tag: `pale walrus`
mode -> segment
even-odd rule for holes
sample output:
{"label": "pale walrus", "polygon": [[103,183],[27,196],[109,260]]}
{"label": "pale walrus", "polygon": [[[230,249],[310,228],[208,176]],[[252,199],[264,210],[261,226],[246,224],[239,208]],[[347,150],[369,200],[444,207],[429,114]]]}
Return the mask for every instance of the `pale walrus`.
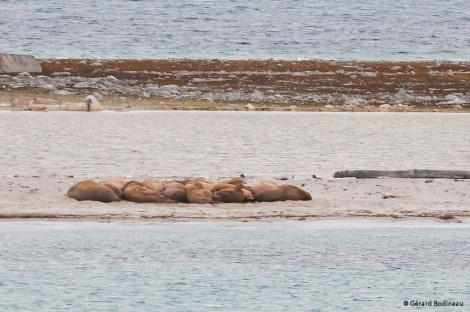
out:
{"label": "pale walrus", "polygon": [[168,182],[164,182],[164,184],[163,195],[168,198],[174,200],[178,202],[187,202],[186,189],[186,187],[182,184],[176,181],[166,181]]}
{"label": "pale walrus", "polygon": [[123,198],[129,201],[137,202],[142,203],[174,203],[175,201],[165,197],[159,193],[144,186],[141,182],[135,181],[130,181],[124,186],[123,191],[124,194]]}
{"label": "pale walrus", "polygon": [[124,185],[129,181],[124,179],[114,178],[116,179],[109,179],[105,181],[103,181],[100,183],[114,191],[118,197],[122,199],[123,197],[123,189]]}
{"label": "pale walrus", "polygon": [[228,183],[218,183],[212,188],[213,194],[213,200],[217,202],[230,203],[244,203],[242,202],[253,200],[251,193],[243,188],[241,184],[236,185]]}
{"label": "pale walrus", "polygon": [[247,188],[252,194],[255,201],[264,202],[282,201],[293,200],[312,200],[312,197],[310,193],[294,185],[284,184],[280,185],[274,182],[268,181],[263,181],[255,185]]}
{"label": "pale walrus", "polygon": [[156,178],[149,178],[142,181],[143,186],[144,186],[156,192],[160,193],[163,191],[164,187],[164,185],[162,181]]}
{"label": "pale walrus", "polygon": [[68,190],[67,195],[70,197],[80,201],[87,200],[98,201],[102,202],[107,203],[115,201],[120,201],[120,199],[113,190],[93,180],[85,180],[79,182],[74,185]]}
{"label": "pale walrus", "polygon": [[244,202],[249,202],[254,201],[253,195],[251,193],[247,188],[246,186],[247,186],[246,182],[243,179],[239,178],[231,178],[233,179],[226,180],[220,183],[225,184],[231,184],[237,187],[240,187],[244,197]]}

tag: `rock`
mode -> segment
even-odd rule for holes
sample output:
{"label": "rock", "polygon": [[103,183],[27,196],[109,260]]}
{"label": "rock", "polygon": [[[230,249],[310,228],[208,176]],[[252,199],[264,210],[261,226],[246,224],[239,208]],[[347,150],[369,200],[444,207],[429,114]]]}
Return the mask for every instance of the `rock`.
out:
{"label": "rock", "polygon": [[114,82],[115,83],[119,81],[120,80],[115,77],[111,75],[110,75],[106,77],[106,81],[107,80],[111,82]]}
{"label": "rock", "polygon": [[361,76],[366,77],[377,77],[377,72],[363,72],[362,71]]}
{"label": "rock", "polygon": [[79,82],[77,83],[72,87],[80,89],[90,88],[90,85],[86,82]]}
{"label": "rock", "polygon": [[344,104],[346,105],[359,106],[364,106],[366,103],[366,101],[362,99],[354,98],[347,98]]}
{"label": "rock", "polygon": [[64,96],[72,94],[73,93],[66,90],[54,90],[53,92],[54,94]]}
{"label": "rock", "polygon": [[383,104],[379,106],[380,111],[384,111],[385,112],[390,111],[393,107],[389,104]]}
{"label": "rock", "polygon": [[160,91],[174,91],[179,89],[179,86],[177,85],[164,85],[159,88]]}
{"label": "rock", "polygon": [[408,94],[405,90],[406,89],[399,89],[394,96],[395,100],[399,102],[409,102],[415,100],[415,97],[411,95]]}
{"label": "rock", "polygon": [[249,103],[245,105],[245,109],[251,111],[255,110],[256,108],[255,106],[250,103]]}
{"label": "rock", "polygon": [[38,73],[42,72],[41,66],[38,60],[34,56],[28,55],[21,55],[0,53],[0,73],[18,73],[25,72],[34,73]]}
{"label": "rock", "polygon": [[343,111],[349,112],[353,112],[356,111],[357,107],[355,105],[349,104],[345,104],[347,105],[344,105],[341,107]]}
{"label": "rock", "polygon": [[335,108],[333,105],[329,104],[328,104],[323,107],[327,110],[334,110]]}
{"label": "rock", "polygon": [[71,73],[69,72],[54,72],[49,76],[53,77],[66,76],[71,76]]}
{"label": "rock", "polygon": [[30,78],[32,77],[30,73],[28,72],[21,71],[23,72],[19,72],[17,76],[19,78]]}
{"label": "rock", "polygon": [[295,105],[290,105],[289,108],[290,111],[298,111],[299,110],[297,106]]}

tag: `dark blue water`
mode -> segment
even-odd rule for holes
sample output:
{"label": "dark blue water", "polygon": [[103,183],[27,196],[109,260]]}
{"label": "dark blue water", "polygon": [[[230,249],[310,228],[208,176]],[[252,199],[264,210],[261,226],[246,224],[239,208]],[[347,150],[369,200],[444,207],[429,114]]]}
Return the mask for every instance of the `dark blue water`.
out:
{"label": "dark blue water", "polygon": [[440,1],[434,0],[385,0],[369,1],[321,0],[317,1],[299,0],[280,1],[264,0],[257,1],[231,0],[212,1],[208,0],[164,1],[143,0],[139,1],[121,0],[100,1],[88,0],[80,1],[50,0],[30,1],[0,0],[0,52],[32,54],[41,58],[55,57],[118,58],[165,58],[174,57],[208,59],[212,58],[229,59],[279,59],[394,60],[467,60],[470,53],[470,2],[461,0]]}
{"label": "dark blue water", "polygon": [[351,221],[278,222],[273,224],[213,223],[113,223],[109,224],[80,222],[3,222],[0,227],[0,310],[5,311],[338,311],[388,311],[403,310],[405,301],[437,301],[464,302],[463,312],[470,306],[470,266],[470,233],[468,225],[429,223],[425,222]]}

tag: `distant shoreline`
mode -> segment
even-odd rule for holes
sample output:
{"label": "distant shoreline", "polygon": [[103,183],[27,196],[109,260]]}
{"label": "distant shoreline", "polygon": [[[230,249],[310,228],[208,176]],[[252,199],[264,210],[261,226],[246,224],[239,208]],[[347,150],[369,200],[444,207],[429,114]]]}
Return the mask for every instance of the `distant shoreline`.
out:
{"label": "distant shoreline", "polygon": [[179,59],[156,60],[90,59],[41,59],[42,73],[36,74],[0,75],[0,110],[52,110],[64,101],[78,102],[91,93],[98,98],[104,109],[121,110],[224,110],[344,112],[470,112],[470,95],[467,90],[470,79],[470,62],[452,61],[395,62],[383,61],[334,61],[312,60],[287,61],[275,60],[207,60]]}

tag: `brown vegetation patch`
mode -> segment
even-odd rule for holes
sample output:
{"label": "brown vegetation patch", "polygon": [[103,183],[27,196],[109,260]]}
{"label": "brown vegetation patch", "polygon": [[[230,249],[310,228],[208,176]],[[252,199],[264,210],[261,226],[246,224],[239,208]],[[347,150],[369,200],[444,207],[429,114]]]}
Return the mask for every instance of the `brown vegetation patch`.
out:
{"label": "brown vegetation patch", "polygon": [[470,62],[362,62],[354,61],[350,62],[324,61],[317,60],[313,61],[245,60],[238,61],[230,60],[100,60],[54,59],[42,61],[43,74],[50,75],[56,72],[68,71],[73,75],[88,77],[104,77],[111,75],[119,79],[132,79],[139,83],[147,83],[168,85],[173,84],[180,86],[189,85],[206,89],[241,89],[247,92],[255,90],[267,90],[304,92],[336,94],[345,92],[350,95],[359,95],[379,93],[395,93],[401,89],[414,96],[429,96],[444,97],[449,94],[458,93],[467,93],[470,80]]}
{"label": "brown vegetation patch", "polygon": [[[36,77],[64,78],[69,77],[68,83],[60,82],[51,87],[46,79],[30,80],[20,85],[21,78],[4,79],[0,83],[0,103],[16,97],[28,103],[32,100],[26,92],[68,100],[60,92],[74,96],[99,93],[105,105],[118,105],[127,108],[143,106],[155,109],[189,109],[230,110],[243,109],[245,103],[256,103],[256,110],[340,111],[470,111],[470,94],[468,88],[470,81],[470,63],[433,61],[415,62],[298,60],[294,61],[268,60],[204,60],[182,59],[152,60],[92,59],[40,59],[43,72]],[[176,87],[176,94],[156,92],[161,86]],[[78,81],[85,81],[89,87],[75,86]],[[124,98],[143,100],[129,103]],[[233,108],[229,104],[243,104]],[[382,104],[389,105],[385,109]]]}

